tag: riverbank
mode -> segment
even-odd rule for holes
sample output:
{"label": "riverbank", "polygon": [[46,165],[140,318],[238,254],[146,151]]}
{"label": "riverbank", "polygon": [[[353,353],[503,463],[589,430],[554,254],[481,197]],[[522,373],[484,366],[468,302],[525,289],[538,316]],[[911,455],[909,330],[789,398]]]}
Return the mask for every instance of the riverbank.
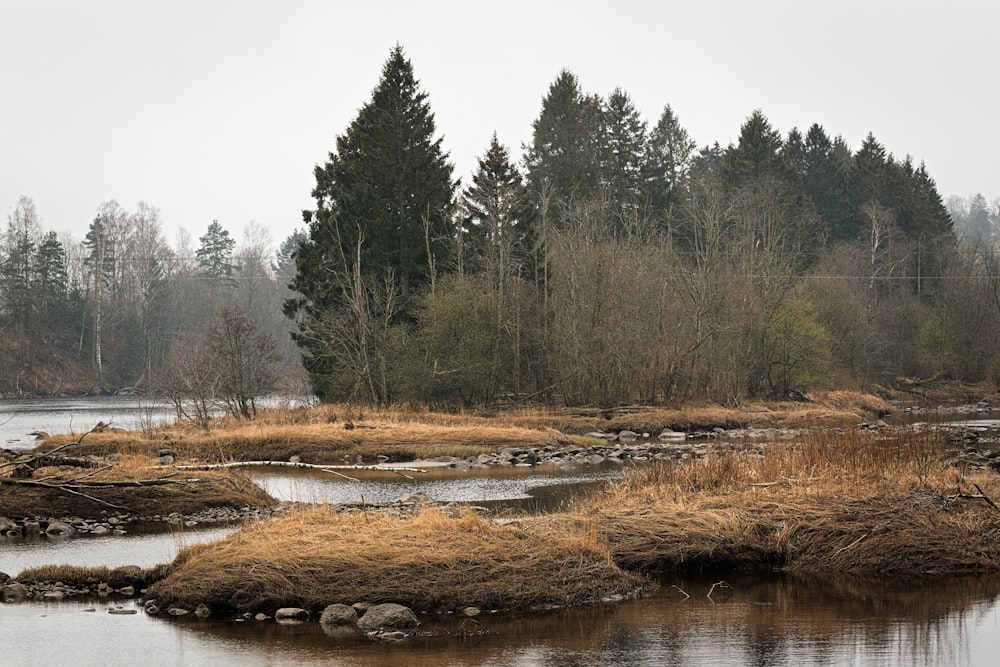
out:
{"label": "riverbank", "polygon": [[[735,429],[796,429],[845,426],[878,419],[894,412],[890,403],[871,395],[843,392],[817,392],[806,401],[752,402],[735,408],[703,401],[678,407],[629,406],[610,409],[537,407],[453,413],[397,408],[364,408],[336,405],[265,410],[253,422],[221,417],[212,421],[207,431],[186,422],[128,432],[110,428],[87,434],[85,441],[73,446],[76,454],[101,456],[120,452],[155,457],[166,451],[179,460],[191,462],[219,462],[256,460],[295,461],[321,465],[383,461],[404,462],[449,456],[462,459],[500,452],[506,449],[542,448],[560,449],[587,444],[587,436],[616,434],[624,431],[655,436],[664,432],[684,433],[687,438]],[[40,452],[73,443],[80,438],[67,434],[51,435],[40,445]]]}
{"label": "riverbank", "polygon": [[[891,427],[880,421],[881,400],[829,394],[822,403],[760,405],[733,417],[728,408],[692,405],[678,413],[638,407],[607,413],[583,410],[509,414],[496,417],[388,411],[364,412],[333,406],[273,413],[258,424],[214,424],[212,431],[186,433],[182,426],[156,433],[92,433],[71,449],[76,456],[113,456],[144,471],[141,480],[215,477],[226,495],[244,483],[232,470],[191,471],[175,466],[266,458],[276,454],[305,463],[407,460],[422,453],[453,457],[459,465],[531,465],[548,453],[611,458],[643,460],[647,463],[564,512],[542,516],[499,519],[430,509],[407,518],[362,508],[344,514],[322,506],[249,526],[230,538],[186,550],[148,582],[161,610],[202,608],[213,614],[254,611],[267,615],[289,606],[315,614],[328,604],[360,605],[399,601],[419,610],[437,611],[470,608],[513,610],[621,598],[641,589],[644,574],[657,570],[782,568],[797,571],[887,572],[925,575],[1000,571],[1000,489],[993,464],[1000,454],[935,428]],[[696,425],[710,441],[691,445],[679,429]],[[148,494],[174,484],[120,486]],[[59,472],[71,476],[121,475],[111,467],[99,473]],[[62,440],[53,436],[39,451],[52,452]],[[770,441],[765,447],[753,441],[766,428]],[[1,495],[24,487],[0,485]],[[19,507],[15,494],[5,507]]]}
{"label": "riverbank", "polygon": [[[25,455],[3,465],[6,475],[0,478],[0,532],[23,530],[26,520],[30,529],[39,530],[40,526],[30,523],[46,522],[43,531],[62,531],[67,523],[75,528],[95,524],[106,530],[108,526],[123,525],[132,521],[168,521],[193,516],[239,519],[251,510],[261,510],[275,506],[277,502],[239,471],[217,470],[186,473],[159,464],[159,459],[123,454],[113,454],[104,457],[36,458],[42,464],[23,477],[12,476],[17,460],[33,458]],[[59,519],[59,527],[49,526],[53,519]]]}
{"label": "riverbank", "polygon": [[[946,432],[920,428],[885,428],[809,434],[795,441],[772,444],[762,451],[752,449],[633,468],[622,480],[576,502],[569,511],[510,520],[477,517],[467,512],[456,520],[432,508],[410,520],[367,512],[336,516],[311,510],[259,526],[221,542],[197,546],[181,554],[164,578],[148,591],[162,609],[202,607],[214,614],[244,611],[271,614],[284,607],[302,608],[315,615],[328,604],[403,602],[419,610],[438,611],[474,606],[495,611],[524,608],[533,604],[570,604],[625,595],[637,577],[656,572],[759,570],[936,576],[1000,571],[1000,484],[994,468],[975,471],[967,458],[950,446]],[[548,528],[557,528],[565,540],[574,536],[588,546],[582,561],[607,563],[601,577],[579,576],[575,558],[545,556],[554,539]],[[493,535],[505,548],[502,558],[476,540]],[[552,598],[550,585],[565,589],[562,598]],[[234,572],[230,577],[209,576],[218,571]],[[570,592],[590,590],[582,598]],[[523,571],[516,563],[531,562]]]}

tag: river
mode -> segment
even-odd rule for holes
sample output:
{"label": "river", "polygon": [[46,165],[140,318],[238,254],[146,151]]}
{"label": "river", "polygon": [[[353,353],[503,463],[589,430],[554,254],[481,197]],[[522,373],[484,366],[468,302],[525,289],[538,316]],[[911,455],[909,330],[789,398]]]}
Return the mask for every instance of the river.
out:
{"label": "river", "polygon": [[[1000,576],[907,579],[817,575],[716,573],[697,576],[664,575],[656,594],[640,600],[526,616],[485,615],[469,620],[453,616],[421,616],[421,635],[398,644],[375,644],[364,639],[327,636],[316,622],[292,625],[227,618],[177,620],[157,616],[108,614],[115,605],[138,609],[135,601],[122,599],[0,604],[0,626],[5,630],[0,664],[23,665],[105,665],[139,661],[157,665],[417,665],[494,666],[775,665],[986,666],[1000,663]],[[596,469],[519,469],[470,474],[442,470],[413,483],[393,474],[359,475],[357,482],[311,473],[253,473],[275,495],[291,499],[333,502],[375,502],[418,489],[436,499],[484,504],[519,503],[541,509],[557,506],[574,490],[620,474],[617,465]],[[126,536],[76,537],[65,540],[0,541],[0,570],[11,574],[41,564],[149,565],[170,560],[182,546],[222,537],[236,527],[210,526],[168,531],[131,525]],[[133,427],[145,420],[170,418],[168,406],[141,405],[134,399],[89,399],[68,401],[0,402],[0,436],[10,449],[31,447],[30,430],[84,432],[99,420]]]}

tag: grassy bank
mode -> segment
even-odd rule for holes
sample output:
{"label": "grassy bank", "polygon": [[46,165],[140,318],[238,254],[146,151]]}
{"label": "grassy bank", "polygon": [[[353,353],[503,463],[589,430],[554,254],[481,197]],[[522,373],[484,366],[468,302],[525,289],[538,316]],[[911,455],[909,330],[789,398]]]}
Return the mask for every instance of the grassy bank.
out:
{"label": "grassy bank", "polygon": [[[193,461],[287,460],[294,455],[311,464],[335,464],[360,456],[369,462],[382,455],[396,462],[447,456],[465,457],[510,448],[541,447],[563,447],[579,442],[579,436],[591,431],[616,432],[625,429],[656,434],[665,429],[686,431],[717,428],[847,426],[891,412],[890,405],[875,397],[853,392],[825,392],[814,394],[808,402],[760,402],[733,408],[704,401],[674,408],[635,406],[610,409],[588,408],[532,408],[445,413],[399,407],[363,408],[340,405],[323,405],[307,408],[265,410],[251,422],[224,417],[213,421],[208,431],[183,423],[130,432],[108,431],[87,434],[83,443],[74,446],[74,454],[104,455],[113,452],[155,457],[162,448],[170,449],[178,458]],[[53,435],[41,447],[50,449],[78,440],[74,435]]]}
{"label": "grassy bank", "polygon": [[653,570],[782,568],[800,572],[888,573],[923,575],[1000,571],[1000,509],[992,501],[1000,496],[1000,483],[993,472],[970,474],[947,450],[944,442],[934,433],[847,431],[769,447],[763,456],[742,452],[631,469],[623,480],[579,501],[570,511],[501,524],[466,513],[456,520],[432,509],[409,521],[377,513],[338,515],[322,507],[247,529],[222,542],[194,547],[180,554],[167,578],[149,592],[169,604],[249,611],[288,605],[317,609],[332,602],[395,601],[428,611],[466,605],[516,609],[539,604],[574,604],[635,589],[639,574]]}
{"label": "grassy bank", "polygon": [[337,514],[322,506],[243,530],[239,534],[212,544],[189,547],[173,562],[170,575],[150,588],[147,598],[159,600],[160,607],[179,606],[190,609],[204,603],[216,610],[257,611],[292,606],[318,611],[330,603],[397,602],[421,611],[452,610],[465,606],[517,610],[539,605],[573,605],[637,592],[644,580],[615,566],[605,544],[595,533],[568,521],[541,520],[524,525],[503,525],[485,520],[468,511],[455,518],[433,509],[407,520],[380,513]]}
{"label": "grassy bank", "polygon": [[616,563],[635,569],[775,566],[804,571],[876,572],[920,574],[995,571],[1000,569],[1000,511],[992,501],[1000,498],[1000,484],[995,473],[970,474],[950,460],[943,440],[933,433],[869,433],[853,430],[837,435],[814,434],[802,443],[772,445],[763,457],[733,454],[633,470],[624,479],[578,508],[578,516],[589,518],[607,540]]}
{"label": "grassy bank", "polygon": [[123,455],[96,469],[83,469],[76,467],[49,467],[36,470],[31,479],[16,483],[9,479],[0,484],[0,516],[77,517],[92,518],[111,512],[126,512],[143,516],[195,513],[218,507],[269,507],[277,502],[239,471],[220,470],[216,471],[182,472],[158,466],[155,458]]}

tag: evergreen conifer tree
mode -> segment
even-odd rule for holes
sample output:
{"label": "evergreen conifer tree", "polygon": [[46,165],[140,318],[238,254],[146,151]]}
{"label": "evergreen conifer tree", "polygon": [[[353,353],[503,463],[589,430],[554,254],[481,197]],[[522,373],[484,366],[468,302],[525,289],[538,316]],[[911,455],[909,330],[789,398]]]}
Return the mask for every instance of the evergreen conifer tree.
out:
{"label": "evergreen conifer tree", "polygon": [[[456,183],[452,179],[453,168],[437,134],[434,117],[429,104],[400,45],[392,50],[370,101],[363,106],[344,134],[336,138],[336,150],[325,163],[314,168],[316,210],[303,211],[309,234],[295,252],[296,274],[290,286],[300,295],[285,302],[285,314],[298,320],[299,331],[292,336],[303,350],[305,366],[319,398],[335,398],[340,391],[356,391],[358,386],[367,385],[372,400],[385,400],[385,382],[373,382],[368,362],[352,372],[359,376],[342,383],[337,377],[348,371],[331,351],[327,322],[331,314],[346,313],[346,286],[350,285],[356,317],[368,316],[363,282],[380,281],[388,274],[403,301],[433,281],[435,272],[449,265],[454,239],[452,216]],[[355,341],[359,346],[369,353],[366,341]],[[400,307],[391,318],[398,317],[405,311]],[[364,335],[362,322],[354,325]]]}
{"label": "evergreen conifer tree", "polygon": [[646,187],[650,194],[652,207],[662,219],[671,216],[671,209],[679,203],[695,157],[696,144],[679,122],[671,107],[666,105],[657,123],[650,132],[646,152]]}
{"label": "evergreen conifer tree", "polygon": [[463,235],[464,270],[470,273],[487,275],[494,283],[507,277],[530,273],[524,269],[533,245],[532,223],[533,211],[529,193],[517,168],[511,163],[507,148],[499,143],[495,132],[486,154],[480,159],[471,183],[461,195],[464,216]]}
{"label": "evergreen conifer tree", "polygon": [[213,220],[207,229],[205,235],[199,238],[200,246],[196,252],[199,267],[208,275],[220,281],[226,281],[232,278],[233,270],[233,264],[232,255],[236,242],[217,220]]}
{"label": "evergreen conifer tree", "polygon": [[600,193],[602,144],[604,135],[604,115],[599,97],[583,94],[577,76],[564,69],[549,88],[538,117],[533,123],[532,145],[526,147],[525,160],[529,187],[536,197],[549,196],[558,220],[558,214],[571,202],[595,198]]}

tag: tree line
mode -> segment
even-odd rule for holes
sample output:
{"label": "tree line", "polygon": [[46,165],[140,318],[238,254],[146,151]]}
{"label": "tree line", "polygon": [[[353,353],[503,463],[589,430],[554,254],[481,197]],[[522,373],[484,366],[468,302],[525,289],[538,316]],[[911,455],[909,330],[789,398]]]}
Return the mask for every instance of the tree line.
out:
{"label": "tree line", "polygon": [[734,402],[755,396],[783,397],[826,386],[872,387],[905,376],[921,378],[998,379],[997,345],[992,334],[1000,320],[996,245],[982,235],[973,243],[960,242],[951,216],[924,164],[894,156],[870,133],[856,151],[818,124],[781,135],[758,109],[748,117],[735,144],[698,147],[668,104],[650,127],[621,88],[604,97],[585,92],[574,73],[561,71],[546,93],[520,162],[493,134],[468,185],[455,180],[428,102],[401,47],[386,61],[378,85],[322,165],[315,167],[314,209],[303,212],[309,235],[295,254],[294,297],[285,302],[313,389],[322,399],[454,405],[532,399],[605,405],[710,398]]}
{"label": "tree line", "polygon": [[[177,370],[194,347],[210,339],[213,331],[238,322],[253,329],[252,335],[265,336],[255,349],[268,351],[267,376],[287,375],[294,364],[293,346],[288,343],[288,326],[278,308],[286,296],[296,238],[286,239],[276,254],[268,231],[253,223],[247,226],[241,246],[217,220],[209,224],[195,246],[185,232],[174,249],[165,241],[159,210],[143,202],[129,212],[112,199],[99,205],[82,241],[43,228],[41,217],[30,197],[22,196],[10,213],[0,243],[0,394],[9,395],[97,393],[133,389],[170,395],[178,386]],[[225,355],[215,354],[197,367],[203,372],[220,373]]]}
{"label": "tree line", "polygon": [[[172,249],[163,241],[157,209],[141,204],[131,213],[112,202],[101,205],[83,242],[70,243],[40,229],[31,201],[23,198],[11,213],[0,256],[3,286],[0,392],[13,393],[58,386],[59,377],[84,377],[99,387],[143,386],[186,399],[223,392],[232,413],[253,416],[253,398],[299,370],[293,341],[312,390],[320,399],[450,406],[527,400],[600,405],[707,398],[733,403],[755,396],[782,397],[833,386],[869,389],[902,377],[1000,381],[1000,355],[994,334],[1000,321],[1000,259],[996,250],[1000,204],[981,197],[944,203],[924,164],[894,156],[870,133],[856,150],[818,124],[781,134],[759,109],[749,114],[734,144],[698,146],[668,104],[652,125],[642,118],[626,91],[617,88],[605,97],[586,92],[573,72],[561,71],[548,89],[520,159],[493,132],[467,184],[456,178],[428,100],[402,47],[390,52],[374,91],[315,171],[314,208],[303,212],[304,228],[283,241],[273,262],[267,234],[257,228],[239,248],[216,221],[194,245]],[[229,350],[267,351],[253,361]],[[196,401],[185,404],[195,420],[203,414]],[[209,371],[208,359],[233,362]]]}

